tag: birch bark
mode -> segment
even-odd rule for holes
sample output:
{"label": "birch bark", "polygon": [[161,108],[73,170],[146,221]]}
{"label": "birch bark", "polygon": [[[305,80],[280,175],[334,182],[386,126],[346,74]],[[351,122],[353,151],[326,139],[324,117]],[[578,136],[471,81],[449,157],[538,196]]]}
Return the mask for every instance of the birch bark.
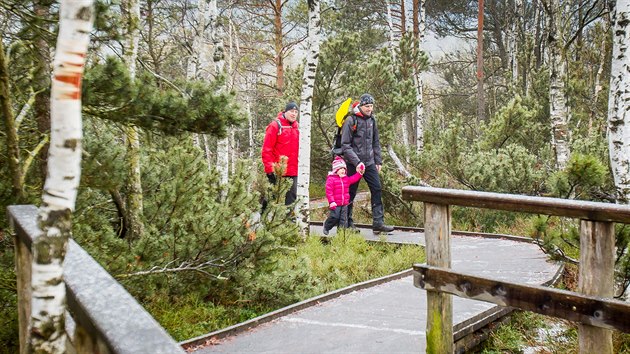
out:
{"label": "birch bark", "polygon": [[[129,214],[130,229],[129,242],[135,239],[140,239],[144,234],[143,211],[143,194],[141,177],[140,150],[140,141],[139,128],[133,125],[131,125],[125,128],[125,132],[127,145],[126,157],[127,179],[127,210]],[[137,68],[137,59],[140,34],[140,0],[127,0],[122,3],[126,16],[128,34],[125,45],[124,60],[128,68],[131,80],[135,80]]]}
{"label": "birch bark", "polygon": [[313,96],[316,74],[318,63],[321,32],[320,11],[320,0],[307,0],[309,11],[308,34],[308,49],[304,71],[300,111],[300,135],[298,165],[298,183],[297,187],[298,205],[298,211],[301,220],[300,227],[302,235],[308,235],[309,209],[309,196],[311,155],[311,121]]}
{"label": "birch bark", "polygon": [[630,49],[630,36],[629,32],[630,16],[630,0],[617,0],[616,5],[616,10],[613,21],[613,43],[610,88],[608,108],[608,120],[607,125],[610,160],[616,191],[617,204],[627,204],[630,200],[630,114],[628,110],[628,102],[630,102],[630,78],[628,74],[630,70],[630,57],[627,53]]}
{"label": "birch bark", "polygon": [[[417,102],[416,109],[416,151],[418,152],[422,152],[424,147],[424,126],[425,118],[423,96],[423,79],[421,73],[415,69],[416,97]],[[418,16],[418,35],[417,39],[418,43],[418,51],[422,53],[426,29],[426,11],[425,6],[426,2],[423,0],[415,0],[418,4],[417,6],[419,11]]]}
{"label": "birch bark", "polygon": [[[225,53],[223,43],[223,26],[219,20],[219,16],[217,4],[217,0],[211,0],[209,3],[209,21],[210,33],[213,43],[214,50],[213,57],[215,74],[217,78],[225,74]],[[229,138],[230,134],[228,133],[225,138],[222,138],[217,141],[217,170],[219,171],[221,183],[225,185],[228,183],[229,169],[229,152],[228,148],[229,144]],[[225,90],[224,86],[221,90]],[[227,85],[227,82],[223,85]]]}
{"label": "birch bark", "polygon": [[567,69],[563,54],[562,34],[560,24],[561,14],[559,0],[550,0],[548,6],[547,16],[548,24],[548,47],[550,79],[549,93],[550,115],[552,134],[552,145],[555,151],[556,157],[556,167],[559,171],[565,168],[570,156],[570,149],[569,145],[570,137],[570,132],[568,128],[568,119],[569,113],[567,103],[565,86]]}
{"label": "birch bark", "polygon": [[48,160],[48,171],[42,195],[42,204],[39,210],[38,221],[42,234],[33,241],[32,248],[33,258],[31,282],[32,299],[31,308],[31,316],[28,332],[30,336],[28,351],[38,353],[66,353],[65,317],[66,299],[65,285],[63,281],[63,266],[68,240],[71,234],[71,215],[74,210],[81,172],[80,167],[82,149],[81,82],[94,14],[92,0],[65,0],[60,2],[60,13],[59,30],[56,52],[53,63],[53,74],[51,92],[51,137]]}
{"label": "birch bark", "polygon": [[[210,10],[207,0],[200,0],[197,5],[197,23],[195,27],[195,34],[193,40],[193,45],[190,58],[187,69],[187,75],[189,79],[209,79],[210,62],[209,57],[209,53],[212,42],[211,35],[208,34],[207,27],[208,22],[211,17]],[[208,142],[208,138],[206,134],[201,134],[200,145],[203,144],[203,150],[209,172],[214,164],[210,151]]]}

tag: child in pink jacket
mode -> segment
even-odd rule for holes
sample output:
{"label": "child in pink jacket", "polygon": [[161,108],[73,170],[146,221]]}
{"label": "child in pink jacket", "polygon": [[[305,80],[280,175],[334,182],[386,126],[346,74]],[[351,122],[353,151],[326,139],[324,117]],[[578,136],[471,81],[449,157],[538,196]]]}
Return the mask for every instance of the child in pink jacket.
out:
{"label": "child in pink jacket", "polygon": [[328,235],[330,230],[335,226],[340,227],[347,227],[347,217],[348,205],[350,201],[349,189],[351,184],[357,183],[362,177],[364,170],[359,169],[358,172],[351,176],[346,176],[347,170],[345,162],[342,157],[338,156],[333,161],[332,166],[332,170],[328,175],[326,183],[326,194],[329,204],[330,213],[324,224],[323,231],[324,235]]}

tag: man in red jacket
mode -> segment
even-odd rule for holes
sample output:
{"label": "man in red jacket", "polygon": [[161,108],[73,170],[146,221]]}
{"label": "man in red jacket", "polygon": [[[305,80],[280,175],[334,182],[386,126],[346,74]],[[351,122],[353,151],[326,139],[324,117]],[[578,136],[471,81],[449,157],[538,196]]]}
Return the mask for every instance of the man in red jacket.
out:
{"label": "man in red jacket", "polygon": [[299,113],[297,104],[294,102],[289,102],[283,111],[279,112],[276,119],[267,125],[261,153],[265,171],[270,182],[274,185],[277,181],[277,177],[274,172],[274,167],[280,160],[281,156],[287,156],[287,167],[283,177],[292,179],[292,188],[286,193],[285,202],[286,205],[292,204],[297,199],[297,178],[298,166],[299,144],[299,133],[297,119]]}

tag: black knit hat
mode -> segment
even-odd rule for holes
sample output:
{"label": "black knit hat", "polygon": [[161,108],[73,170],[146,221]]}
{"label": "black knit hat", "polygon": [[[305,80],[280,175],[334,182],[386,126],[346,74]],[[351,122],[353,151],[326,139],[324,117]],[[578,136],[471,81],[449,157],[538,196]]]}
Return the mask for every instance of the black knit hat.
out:
{"label": "black knit hat", "polygon": [[290,102],[286,104],[284,112],[286,112],[294,109],[299,110],[297,104],[294,102]]}
{"label": "black knit hat", "polygon": [[366,93],[362,95],[361,96],[359,102],[359,106],[361,106],[369,104],[373,104],[375,103],[374,99],[370,94]]}

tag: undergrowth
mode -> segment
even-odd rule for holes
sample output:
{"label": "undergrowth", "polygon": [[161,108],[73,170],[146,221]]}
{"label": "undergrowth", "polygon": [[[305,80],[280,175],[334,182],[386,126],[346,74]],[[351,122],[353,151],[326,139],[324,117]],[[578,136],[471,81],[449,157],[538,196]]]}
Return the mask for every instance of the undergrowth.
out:
{"label": "undergrowth", "polygon": [[335,237],[328,243],[323,243],[318,236],[310,236],[304,243],[299,245],[294,253],[280,257],[273,272],[261,274],[250,282],[250,287],[243,290],[239,299],[232,299],[231,304],[212,302],[192,293],[175,298],[164,295],[157,295],[145,300],[144,306],[176,340],[181,341],[220,329],[255,317],[271,311],[314,296],[367,280],[394,273],[411,267],[413,263],[425,261],[423,248],[413,245],[402,246],[378,243],[369,243],[356,233],[349,232],[344,236]]}

